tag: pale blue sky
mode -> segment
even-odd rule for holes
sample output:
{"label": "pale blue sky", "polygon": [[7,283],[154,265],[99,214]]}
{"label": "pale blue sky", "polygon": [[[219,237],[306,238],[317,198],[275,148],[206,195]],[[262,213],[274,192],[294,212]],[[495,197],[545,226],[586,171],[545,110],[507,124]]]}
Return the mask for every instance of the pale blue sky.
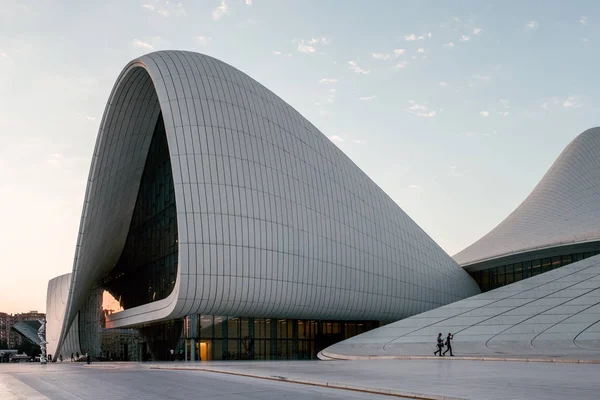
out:
{"label": "pale blue sky", "polygon": [[97,2],[46,0],[0,0],[0,293],[0,311],[19,312],[31,309],[44,310],[47,280],[71,270],[82,203],[91,156],[106,100],[121,68],[131,59],[157,49],[181,49],[203,52],[239,68],[283,98],[331,139],[449,253],[453,255],[492,229],[526,197],[564,147],[581,131],[597,125],[600,100],[595,97],[600,85],[597,75],[600,40],[600,4],[594,1],[366,1],[202,0],[197,1],[111,0]]}

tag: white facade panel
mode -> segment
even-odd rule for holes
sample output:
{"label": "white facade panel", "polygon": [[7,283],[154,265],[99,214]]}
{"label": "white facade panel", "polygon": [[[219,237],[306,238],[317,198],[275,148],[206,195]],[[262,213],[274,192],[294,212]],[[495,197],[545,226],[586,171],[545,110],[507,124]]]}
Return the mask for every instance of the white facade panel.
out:
{"label": "white facade panel", "polygon": [[202,54],[176,51],[150,53],[131,62],[120,75],[111,94],[101,125],[89,177],[64,330],[70,325],[92,287],[116,265],[126,239],[154,126],[162,111],[173,172],[179,241],[179,259],[176,286],[167,298],[110,315],[107,320],[108,327],[120,327],[180,317],[189,313],[288,318],[395,320],[467,297],[480,292],[473,280],[370,179],[324,135],[286,103],[245,74],[226,64]]}

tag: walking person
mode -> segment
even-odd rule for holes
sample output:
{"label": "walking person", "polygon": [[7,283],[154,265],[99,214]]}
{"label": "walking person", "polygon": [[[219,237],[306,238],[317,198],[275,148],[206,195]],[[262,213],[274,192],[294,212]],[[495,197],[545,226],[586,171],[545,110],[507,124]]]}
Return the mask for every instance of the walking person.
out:
{"label": "walking person", "polygon": [[439,353],[440,358],[442,356],[443,342],[443,338],[441,333],[439,333],[437,339],[437,351],[434,352],[434,356]]}
{"label": "walking person", "polygon": [[74,357],[74,353],[71,353],[71,362],[74,362],[75,361]]}
{"label": "walking person", "polygon": [[450,356],[453,356],[451,344],[451,340],[453,340],[453,335],[450,333],[448,333],[448,335],[446,339],[446,350],[442,353],[443,357],[448,351],[450,352]]}

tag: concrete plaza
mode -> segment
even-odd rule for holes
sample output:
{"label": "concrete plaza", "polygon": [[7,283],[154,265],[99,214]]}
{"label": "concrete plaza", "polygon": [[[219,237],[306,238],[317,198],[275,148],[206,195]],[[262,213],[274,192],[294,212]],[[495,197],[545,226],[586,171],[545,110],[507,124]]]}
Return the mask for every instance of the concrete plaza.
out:
{"label": "concrete plaza", "polygon": [[9,400],[18,399],[186,399],[192,398],[213,399],[278,399],[283,397],[291,399],[364,399],[391,398],[454,399],[597,399],[600,392],[600,364],[457,360],[447,358],[435,360],[298,361],[283,361],[168,363],[97,363],[90,366],[67,363],[44,366],[36,365],[0,365],[0,398]]}

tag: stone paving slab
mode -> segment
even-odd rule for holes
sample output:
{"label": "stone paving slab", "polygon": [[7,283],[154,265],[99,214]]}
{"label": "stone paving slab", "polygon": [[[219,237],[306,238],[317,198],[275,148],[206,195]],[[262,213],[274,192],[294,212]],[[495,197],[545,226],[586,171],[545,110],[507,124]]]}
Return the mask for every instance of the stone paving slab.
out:
{"label": "stone paving slab", "polygon": [[183,369],[195,369],[199,372],[209,371],[285,381],[339,387],[346,384],[348,388],[376,390],[380,393],[403,395],[410,398],[437,399],[450,398],[499,400],[512,399],[582,399],[597,400],[600,392],[600,365],[573,363],[531,363],[507,361],[498,362],[488,361],[443,359],[439,360],[319,361],[225,362],[163,363],[153,364],[150,368]]}

